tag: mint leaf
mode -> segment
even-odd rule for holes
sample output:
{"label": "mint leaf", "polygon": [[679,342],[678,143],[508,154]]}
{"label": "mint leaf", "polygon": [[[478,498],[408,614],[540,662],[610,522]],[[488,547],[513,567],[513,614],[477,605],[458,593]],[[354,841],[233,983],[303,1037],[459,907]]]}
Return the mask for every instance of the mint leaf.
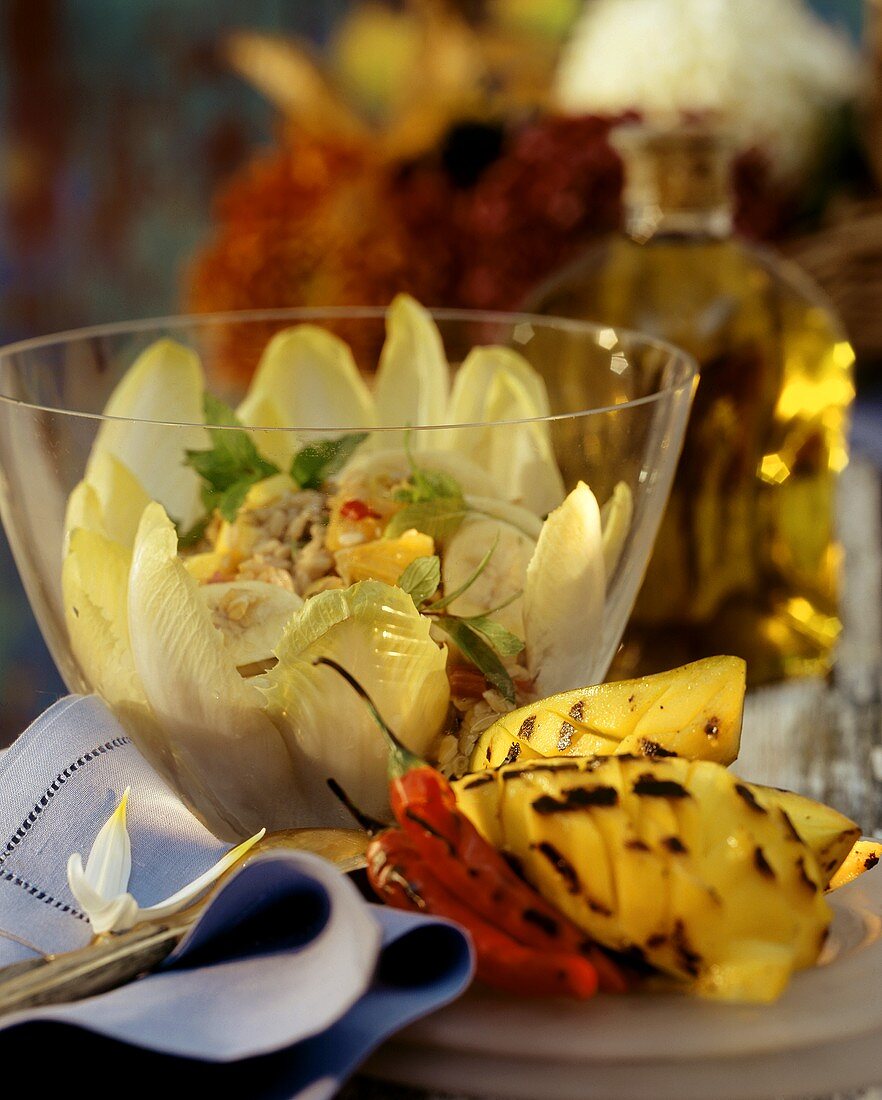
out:
{"label": "mint leaf", "polygon": [[393,516],[383,533],[389,538],[397,537],[412,528],[429,535],[435,540],[442,543],[454,534],[467,514],[467,509],[462,498],[441,498],[408,505]]}
{"label": "mint leaf", "polygon": [[335,439],[322,440],[309,444],[300,450],[293,458],[289,474],[302,489],[320,489],[326,480],[341,469],[359,446],[368,436],[369,432],[348,433]]}
{"label": "mint leaf", "polygon": [[440,583],[441,578],[440,559],[436,556],[426,556],[417,558],[409,564],[400,576],[397,582],[398,586],[411,595],[414,604],[418,606],[434,594]]}
{"label": "mint leaf", "polygon": [[435,620],[436,624],[448,635],[467,659],[479,669],[486,678],[511,705],[516,703],[514,683],[498,656],[477,631],[465,621],[452,616],[441,616]]}
{"label": "mint leaf", "polygon": [[497,654],[503,657],[515,656],[524,649],[526,643],[498,623],[484,615],[470,617],[464,620],[472,629],[478,631],[486,640]]}
{"label": "mint leaf", "polygon": [[249,488],[257,482],[279,472],[278,467],[262,458],[248,433],[241,429],[241,425],[233,410],[207,392],[204,396],[204,409],[207,421],[215,426],[207,428],[213,447],[208,451],[186,451],[185,463],[197,472],[204,483],[201,490],[202,503],[209,517],[216,507],[227,521],[234,521]]}

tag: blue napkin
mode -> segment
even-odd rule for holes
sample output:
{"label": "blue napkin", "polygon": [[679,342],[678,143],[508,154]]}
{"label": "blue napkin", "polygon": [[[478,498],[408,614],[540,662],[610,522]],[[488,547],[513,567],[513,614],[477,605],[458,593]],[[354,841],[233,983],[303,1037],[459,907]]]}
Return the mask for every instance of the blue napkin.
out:
{"label": "blue napkin", "polygon": [[[467,936],[453,924],[366,904],[353,884],[331,864],[307,853],[275,851],[261,855],[228,879],[160,971],[108,993],[71,1004],[47,1006],[0,1018],[0,1053],[20,1061],[23,1049],[51,1051],[53,1063],[68,1056],[93,1069],[84,1082],[122,1085],[111,1066],[124,1066],[125,1078],[183,1095],[187,1087],[209,1096],[213,1088],[232,1095],[320,1100],[333,1096],[352,1071],[390,1034],[458,997],[471,981],[473,963]],[[145,762],[104,704],[94,697],[69,697],[50,707],[0,759],[0,965],[85,945],[92,934],[66,884],[66,862],[72,851],[86,856],[98,831],[130,785],[128,823],[132,841],[131,892],[142,906],[156,903],[211,866],[229,846],[212,837]]]}

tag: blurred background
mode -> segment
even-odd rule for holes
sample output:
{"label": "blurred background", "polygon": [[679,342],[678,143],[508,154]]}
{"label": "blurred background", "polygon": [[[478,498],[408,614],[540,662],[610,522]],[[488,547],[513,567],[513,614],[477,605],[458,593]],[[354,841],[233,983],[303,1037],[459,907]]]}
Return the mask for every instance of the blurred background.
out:
{"label": "blurred background", "polygon": [[[853,446],[882,464],[882,308],[882,6],[869,0],[682,0],[486,0],[347,3],[343,0],[126,0],[3,0],[0,11],[0,340],[4,342],[88,324],[180,312],[308,304],[386,304],[397,290],[409,290],[427,305],[511,308],[621,218],[622,168],[608,135],[615,122],[660,110],[725,114],[735,136],[734,189],[737,230],[796,259],[829,294],[858,356]],[[0,549],[0,744],[63,691],[27,607],[5,541]]]}

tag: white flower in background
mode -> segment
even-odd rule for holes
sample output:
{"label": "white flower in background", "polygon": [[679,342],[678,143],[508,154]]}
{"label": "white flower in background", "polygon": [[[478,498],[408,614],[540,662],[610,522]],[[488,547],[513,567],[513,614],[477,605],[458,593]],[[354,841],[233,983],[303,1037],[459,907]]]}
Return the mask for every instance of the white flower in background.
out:
{"label": "white flower in background", "polygon": [[683,111],[710,110],[722,113],[741,147],[758,145],[772,154],[774,170],[781,176],[797,175],[811,165],[825,112],[854,97],[858,89],[861,71],[858,55],[841,35],[821,23],[800,0],[588,0],[560,64],[555,91],[558,106],[571,113],[618,113],[632,108],[665,122]]}
{"label": "white flower in background", "polygon": [[125,931],[145,920],[160,919],[180,910],[194,900],[232,866],[265,834],[262,830],[230,851],[210,869],[157,905],[141,907],[128,891],[131,868],[131,845],[126,823],[126,813],[130,789],[126,788],[117,808],[98,833],[85,866],[79,853],[72,854],[68,861],[67,873],[69,886],[78,904],[89,920],[96,935]]}

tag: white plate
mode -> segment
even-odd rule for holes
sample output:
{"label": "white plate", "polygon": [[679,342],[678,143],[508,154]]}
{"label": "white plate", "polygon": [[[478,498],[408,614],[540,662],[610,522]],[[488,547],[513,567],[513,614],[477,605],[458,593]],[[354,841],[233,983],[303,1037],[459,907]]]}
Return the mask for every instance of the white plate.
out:
{"label": "white plate", "polygon": [[780,1000],[768,1006],[727,1006],[673,994],[600,996],[586,1003],[519,1000],[475,988],[457,1003],[401,1033],[372,1059],[365,1072],[391,1081],[480,1097],[503,1097],[519,1100],[760,1100],[809,1097],[882,1083],[882,870],[870,871],[829,897],[835,920],[820,965],[797,974]]}

